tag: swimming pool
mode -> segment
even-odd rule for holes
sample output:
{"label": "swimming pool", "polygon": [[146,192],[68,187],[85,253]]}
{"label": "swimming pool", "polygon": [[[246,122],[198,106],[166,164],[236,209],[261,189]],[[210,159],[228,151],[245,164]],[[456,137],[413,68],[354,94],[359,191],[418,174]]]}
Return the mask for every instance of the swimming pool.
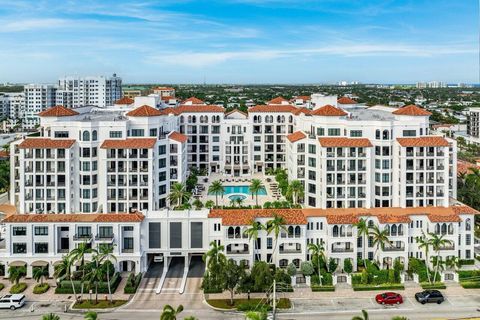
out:
{"label": "swimming pool", "polygon": [[[224,193],[225,195],[234,194],[244,194],[251,195],[250,191],[249,190],[249,186],[247,185],[241,185],[239,186],[224,186]],[[267,195],[266,189],[263,187],[259,190],[258,194],[259,196],[266,195]],[[209,193],[209,195],[213,195],[215,194]]]}
{"label": "swimming pool", "polygon": [[235,200],[234,201],[238,199],[243,200],[244,200],[248,197],[246,195],[238,194],[234,194],[227,197],[231,200]]}

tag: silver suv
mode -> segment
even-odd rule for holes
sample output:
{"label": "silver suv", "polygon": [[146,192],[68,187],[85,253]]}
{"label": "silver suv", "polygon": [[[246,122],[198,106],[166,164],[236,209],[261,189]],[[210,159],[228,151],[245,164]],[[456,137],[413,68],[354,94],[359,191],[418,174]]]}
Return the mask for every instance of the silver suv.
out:
{"label": "silver suv", "polygon": [[14,294],[10,295],[6,295],[0,298],[0,308],[8,309],[14,310],[21,307],[25,304],[25,295],[21,294]]}

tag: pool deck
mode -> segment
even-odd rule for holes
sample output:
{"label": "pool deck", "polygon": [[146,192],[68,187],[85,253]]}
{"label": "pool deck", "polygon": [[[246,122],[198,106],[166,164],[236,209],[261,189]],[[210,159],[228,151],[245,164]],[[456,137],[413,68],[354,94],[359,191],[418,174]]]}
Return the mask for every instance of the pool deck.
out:
{"label": "pool deck", "polygon": [[[277,197],[272,193],[277,184],[275,180],[274,176],[266,176],[262,174],[256,174],[246,177],[234,177],[217,174],[212,174],[207,177],[198,177],[198,184],[203,185],[204,189],[195,197],[200,199],[204,203],[209,200],[215,201],[216,197],[217,196],[208,194],[208,189],[212,182],[219,180],[221,181],[224,187],[229,186],[249,186],[252,179],[260,179],[266,191],[267,195],[258,195],[258,201],[259,205],[269,201],[283,200],[283,196]],[[245,200],[241,203],[244,205],[256,205],[255,196],[252,197],[250,194],[238,193],[232,193],[222,196],[218,195],[218,205],[230,206],[232,205],[229,196],[234,195],[246,195]],[[208,179],[206,183],[204,179]]]}

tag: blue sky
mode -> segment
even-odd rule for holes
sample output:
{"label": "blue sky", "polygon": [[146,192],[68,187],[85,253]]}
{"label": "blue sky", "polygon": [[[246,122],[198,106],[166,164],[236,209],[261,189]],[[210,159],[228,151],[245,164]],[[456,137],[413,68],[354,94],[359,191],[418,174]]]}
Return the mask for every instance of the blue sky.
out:
{"label": "blue sky", "polygon": [[146,0],[117,1],[113,0],[47,1],[0,0],[0,82],[54,82],[61,75],[106,75],[116,72],[127,82],[188,83],[201,83],[206,79],[207,83],[328,83],[342,80],[381,83],[410,83],[418,81],[478,82],[478,2],[474,0],[305,0],[211,0],[207,1],[171,0],[152,1]]}

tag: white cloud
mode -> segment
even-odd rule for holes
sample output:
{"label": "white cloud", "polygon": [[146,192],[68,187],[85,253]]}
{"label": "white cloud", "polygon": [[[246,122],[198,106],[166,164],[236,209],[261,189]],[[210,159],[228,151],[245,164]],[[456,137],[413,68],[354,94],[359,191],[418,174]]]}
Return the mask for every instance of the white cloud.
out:
{"label": "white cloud", "polygon": [[38,29],[52,28],[56,28],[64,26],[70,22],[68,20],[52,18],[47,18],[45,19],[26,19],[24,20],[20,19],[15,21],[1,22],[2,28],[0,28],[0,32],[17,32],[33,30]]}

